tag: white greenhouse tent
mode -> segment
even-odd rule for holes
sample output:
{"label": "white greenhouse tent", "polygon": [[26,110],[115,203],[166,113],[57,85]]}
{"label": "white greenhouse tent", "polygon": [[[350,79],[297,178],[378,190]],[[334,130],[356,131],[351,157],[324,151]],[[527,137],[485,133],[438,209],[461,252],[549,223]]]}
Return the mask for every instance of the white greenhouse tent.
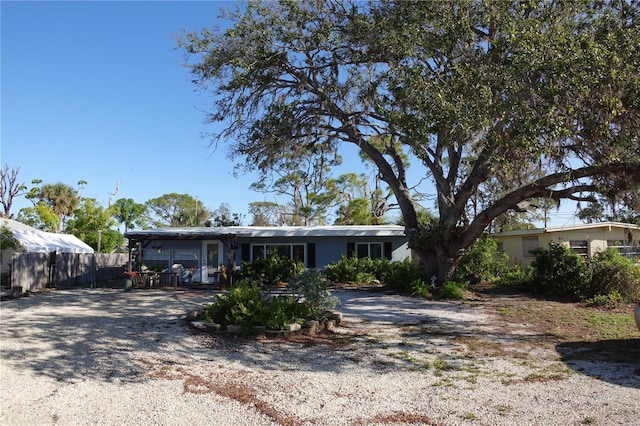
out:
{"label": "white greenhouse tent", "polygon": [[61,253],[94,253],[93,248],[85,243],[74,235],[45,232],[16,221],[11,219],[0,219],[0,226],[5,226],[12,230],[14,238],[18,240],[23,248],[24,252],[34,253],[38,252],[43,253],[50,253],[54,251]]}
{"label": "white greenhouse tent", "polygon": [[[0,227],[8,228],[16,240],[20,243],[20,247],[15,249],[11,248],[0,251],[0,270],[2,278],[2,288],[7,289],[10,282],[11,295],[14,296],[25,291],[34,291],[55,283],[66,281],[78,282],[78,272],[89,276],[93,279],[93,266],[87,270],[86,265],[80,261],[80,256],[87,255],[93,257],[94,252],[93,248],[85,243],[74,235],[45,232],[11,219],[0,218]],[[94,265],[94,258],[89,264]],[[56,264],[56,258],[60,263]]]}

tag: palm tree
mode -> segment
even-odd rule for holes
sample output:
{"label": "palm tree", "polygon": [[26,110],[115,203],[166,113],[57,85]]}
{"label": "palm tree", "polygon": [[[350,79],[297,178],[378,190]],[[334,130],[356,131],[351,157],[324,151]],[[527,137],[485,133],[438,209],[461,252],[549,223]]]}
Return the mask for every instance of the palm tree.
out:
{"label": "palm tree", "polygon": [[57,183],[53,184],[46,184],[40,187],[36,195],[38,199],[51,207],[55,214],[59,217],[60,221],[59,229],[55,232],[60,232],[64,227],[66,220],[73,215],[78,206],[80,201],[80,197],[77,190],[70,186],[63,183]]}

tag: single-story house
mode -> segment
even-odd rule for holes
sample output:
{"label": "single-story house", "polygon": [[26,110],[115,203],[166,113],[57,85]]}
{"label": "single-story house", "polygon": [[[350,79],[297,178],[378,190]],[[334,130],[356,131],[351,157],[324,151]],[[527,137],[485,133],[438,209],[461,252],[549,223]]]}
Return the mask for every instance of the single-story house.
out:
{"label": "single-story house", "polygon": [[509,255],[511,265],[528,266],[534,258],[530,251],[540,248],[548,248],[550,242],[559,242],[570,248],[578,254],[585,257],[589,257],[608,248],[614,248],[627,257],[633,260],[640,261],[640,226],[632,224],[616,222],[603,222],[560,227],[509,231],[496,233],[491,236],[497,240],[503,251]]}
{"label": "single-story house", "polygon": [[243,261],[252,261],[276,253],[304,263],[305,267],[321,269],[331,262],[337,261],[343,256],[382,258],[393,260],[403,260],[411,256],[403,226],[389,225],[379,226],[308,226],[256,227],[250,226],[175,228],[161,228],[146,230],[135,230],[125,233],[131,253],[137,263],[151,269],[170,270],[175,264],[191,271],[190,281],[204,283],[215,282],[222,266],[241,267]]}

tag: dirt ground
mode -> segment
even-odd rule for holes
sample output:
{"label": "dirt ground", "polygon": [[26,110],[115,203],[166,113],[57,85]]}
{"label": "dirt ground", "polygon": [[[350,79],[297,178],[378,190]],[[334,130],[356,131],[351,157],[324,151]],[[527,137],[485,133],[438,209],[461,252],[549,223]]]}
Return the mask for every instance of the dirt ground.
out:
{"label": "dirt ground", "polygon": [[[412,298],[375,289],[335,289],[344,323],[328,332],[313,336],[296,335],[289,338],[245,337],[204,333],[188,327],[185,314],[211,301],[214,293],[192,289],[166,290],[79,289],[54,291],[2,302],[0,336],[1,367],[0,388],[9,389],[0,407],[0,424],[89,424],[100,418],[100,424],[210,424],[213,415],[221,424],[336,425],[395,424],[458,425],[499,425],[632,424],[640,415],[640,333],[634,325],[631,306],[609,311],[482,289],[467,293],[467,300],[455,302]],[[39,410],[23,409],[35,405]]]}

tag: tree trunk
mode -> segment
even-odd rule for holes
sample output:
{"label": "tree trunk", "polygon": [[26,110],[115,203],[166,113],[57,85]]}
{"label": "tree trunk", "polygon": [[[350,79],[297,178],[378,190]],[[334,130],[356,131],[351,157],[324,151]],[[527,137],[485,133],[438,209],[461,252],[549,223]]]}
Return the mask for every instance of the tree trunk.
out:
{"label": "tree trunk", "polygon": [[435,225],[431,229],[423,227],[417,230],[406,229],[410,247],[424,268],[427,282],[432,283],[432,277],[436,277],[436,282],[439,286],[453,277],[457,266],[466,250],[482,233],[484,229],[479,224],[475,224],[467,228],[455,227],[451,228]]}

